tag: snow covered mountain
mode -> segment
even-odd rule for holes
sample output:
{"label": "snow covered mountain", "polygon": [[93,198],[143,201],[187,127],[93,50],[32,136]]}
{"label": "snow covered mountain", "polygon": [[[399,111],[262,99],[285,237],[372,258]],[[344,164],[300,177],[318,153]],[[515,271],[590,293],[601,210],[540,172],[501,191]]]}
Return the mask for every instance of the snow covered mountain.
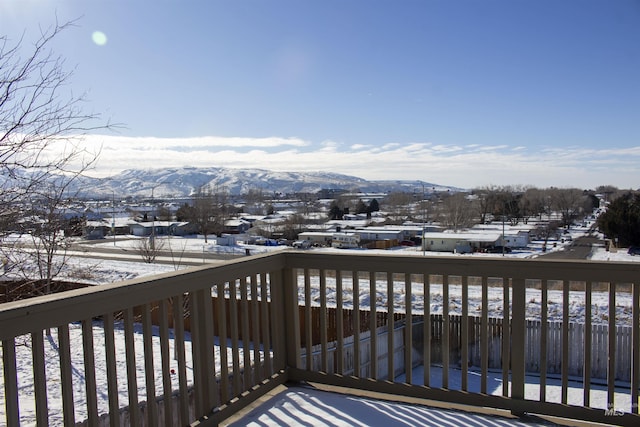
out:
{"label": "snow covered mountain", "polygon": [[182,167],[184,168],[127,170],[105,179],[84,178],[78,182],[81,196],[90,197],[111,197],[114,193],[121,197],[131,196],[136,197],[185,197],[190,195],[201,186],[209,186],[214,190],[226,191],[230,194],[242,194],[252,190],[261,190],[266,193],[278,193],[285,194],[299,192],[309,192],[314,193],[322,189],[342,189],[369,193],[376,192],[391,192],[396,191],[421,192],[424,186],[426,192],[454,190],[460,189],[419,181],[369,181],[358,177],[327,172],[279,172],[260,169],[235,169],[214,167],[208,168]]}

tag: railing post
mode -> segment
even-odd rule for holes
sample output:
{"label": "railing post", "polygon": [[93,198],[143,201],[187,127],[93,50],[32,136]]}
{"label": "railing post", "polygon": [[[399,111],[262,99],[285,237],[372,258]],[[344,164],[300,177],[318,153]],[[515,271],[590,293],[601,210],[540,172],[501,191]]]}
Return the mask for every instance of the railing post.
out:
{"label": "railing post", "polygon": [[[512,281],[512,310],[511,345],[511,367],[512,371],[511,398],[517,400],[524,400],[525,396],[525,392],[524,388],[525,382],[525,371],[526,319],[526,293],[525,280],[520,278],[514,278]],[[514,413],[519,412],[515,409]]]}
{"label": "railing post", "polygon": [[298,307],[297,284],[297,279],[294,274],[296,271],[288,267],[273,273],[275,285],[272,285],[272,308],[274,315],[273,321],[274,325],[273,333],[275,353],[274,358],[276,369],[299,368],[298,364],[300,360],[300,323]]}

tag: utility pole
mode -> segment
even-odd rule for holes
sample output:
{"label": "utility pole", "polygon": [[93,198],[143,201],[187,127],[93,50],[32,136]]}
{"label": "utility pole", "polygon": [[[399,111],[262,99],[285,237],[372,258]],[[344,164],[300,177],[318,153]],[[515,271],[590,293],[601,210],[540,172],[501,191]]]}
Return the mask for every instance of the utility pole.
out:
{"label": "utility pole", "polygon": [[421,241],[423,252],[423,257],[426,256],[426,247],[425,238],[426,228],[425,201],[425,186],[423,181],[422,186],[422,218],[423,222],[422,233],[422,237]]}
{"label": "utility pole", "polygon": [[502,255],[504,258],[505,254],[505,216],[503,213],[502,218]]}
{"label": "utility pole", "polygon": [[150,239],[150,248],[153,252],[155,249],[155,212],[154,193],[155,187],[152,187],[151,202],[152,227]]}
{"label": "utility pole", "polygon": [[114,247],[116,246],[116,242],[115,225],[115,191],[113,191],[112,202],[112,231]]}

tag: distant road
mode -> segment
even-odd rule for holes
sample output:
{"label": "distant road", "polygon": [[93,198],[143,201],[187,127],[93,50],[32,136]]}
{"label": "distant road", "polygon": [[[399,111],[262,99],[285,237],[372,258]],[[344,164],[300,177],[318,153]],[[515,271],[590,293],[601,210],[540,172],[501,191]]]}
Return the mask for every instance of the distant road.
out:
{"label": "distant road", "polygon": [[594,244],[602,243],[602,240],[590,234],[586,236],[576,238],[573,243],[567,246],[564,250],[551,252],[545,254],[538,257],[538,259],[542,258],[547,259],[565,259],[569,260],[578,259],[588,259],[592,251]]}
{"label": "distant road", "polygon": [[[188,252],[160,250],[154,262],[160,264],[197,266],[207,264],[218,264],[223,263],[228,260],[237,258],[245,254],[237,253],[233,254],[229,253],[193,252]],[[70,255],[77,257],[101,259],[119,261],[140,262],[144,262],[142,257],[136,249],[127,249],[119,247],[96,246],[82,242],[84,243],[74,245],[69,252]],[[99,241],[99,243],[104,243],[104,241]]]}

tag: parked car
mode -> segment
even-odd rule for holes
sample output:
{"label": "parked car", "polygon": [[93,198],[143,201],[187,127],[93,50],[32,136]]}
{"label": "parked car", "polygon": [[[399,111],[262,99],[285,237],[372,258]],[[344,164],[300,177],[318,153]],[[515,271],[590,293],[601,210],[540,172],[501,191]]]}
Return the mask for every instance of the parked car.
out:
{"label": "parked car", "polygon": [[631,246],[628,250],[628,254],[631,255],[640,255],[640,246]]}
{"label": "parked car", "polygon": [[292,245],[294,248],[303,249],[307,249],[311,247],[311,241],[309,240],[297,240],[299,241],[295,241]]}

